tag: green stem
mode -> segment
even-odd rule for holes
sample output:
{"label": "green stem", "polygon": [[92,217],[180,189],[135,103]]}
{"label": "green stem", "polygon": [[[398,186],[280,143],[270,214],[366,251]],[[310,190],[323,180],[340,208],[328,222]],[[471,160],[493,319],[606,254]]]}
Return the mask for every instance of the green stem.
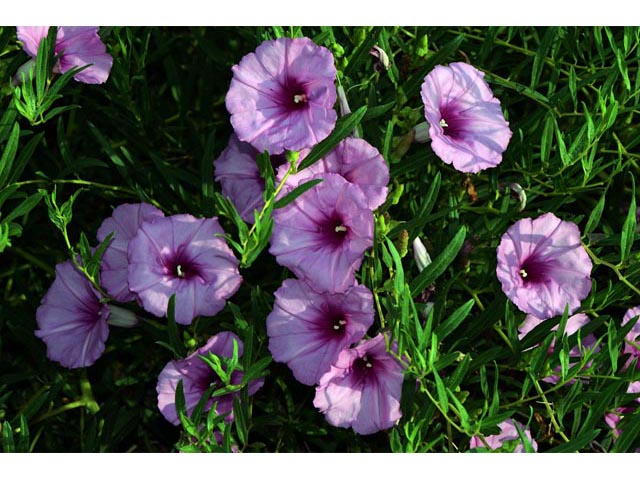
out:
{"label": "green stem", "polygon": [[[44,179],[34,179],[20,182],[15,182],[4,187],[3,190],[9,187],[16,186],[20,187],[28,185],[51,184],[57,185],[58,184],[69,184],[85,186],[103,190],[108,190],[125,194],[139,199],[139,194],[135,191],[127,188],[79,179],[60,179],[56,180]],[[149,199],[148,201],[158,208],[163,209],[161,205],[153,199]]]}
{"label": "green stem", "polygon": [[529,371],[529,375],[533,383],[545,406],[546,411],[550,418],[550,420],[556,431],[564,441],[568,443],[571,440],[565,435],[560,426],[557,422],[553,411],[544,393],[535,377]]}
{"label": "green stem", "polygon": [[[429,398],[431,402],[435,405],[438,410],[449,424],[455,428],[459,432],[465,434],[465,430],[454,422],[444,411],[438,402],[430,393],[426,387],[422,383],[420,380],[421,391],[425,393]],[[455,411],[450,404],[450,408],[455,412]]]}
{"label": "green stem", "polygon": [[639,289],[629,282],[629,280],[620,272],[619,267],[601,259],[594,254],[586,244],[582,243],[582,245],[585,249],[589,256],[596,265],[602,265],[609,268],[614,271],[619,280],[623,283],[639,296],[640,296],[640,289]]}

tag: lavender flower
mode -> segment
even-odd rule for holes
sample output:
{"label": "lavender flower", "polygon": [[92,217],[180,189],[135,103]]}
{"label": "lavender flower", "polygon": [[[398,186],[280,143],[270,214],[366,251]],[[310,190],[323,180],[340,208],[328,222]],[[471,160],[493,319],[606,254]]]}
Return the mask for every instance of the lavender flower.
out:
{"label": "lavender flower", "polygon": [[[92,65],[73,76],[78,81],[89,84],[100,84],[107,81],[113,61],[111,56],[106,53],[106,47],[98,35],[98,27],[58,27],[56,39],[55,54],[60,56],[58,63],[54,67],[54,72],[64,73],[74,67],[82,67],[90,64]],[[47,36],[49,27],[17,27],[17,37],[23,44],[25,52],[35,59],[39,45],[42,39]]]}
{"label": "lavender flower", "polygon": [[[222,189],[222,195],[230,199],[234,204],[241,218],[250,224],[254,224],[254,209],[260,211],[264,205],[263,195],[265,190],[264,181],[261,177],[256,160],[259,152],[248,143],[242,142],[232,133],[227,147],[214,162],[215,180],[221,183]],[[283,155],[275,155],[270,158],[274,169],[286,161]]]}
{"label": "lavender flower", "polygon": [[112,216],[103,221],[96,235],[99,242],[103,242],[110,233],[114,233],[113,237],[102,258],[100,277],[101,286],[115,299],[120,302],[128,302],[136,299],[135,294],[129,290],[128,277],[128,266],[127,251],[129,242],[134,236],[142,223],[164,215],[158,208],[146,203],[138,203],[136,204],[123,204],[114,209]]}
{"label": "lavender flower", "polygon": [[[525,447],[516,428],[516,424],[530,443],[534,451],[537,451],[537,442],[531,436],[529,428],[511,419],[508,419],[497,425],[500,429],[500,434],[485,436],[484,439],[486,446],[482,441],[479,436],[472,436],[470,443],[470,448],[487,448],[487,444],[490,450],[511,451],[515,453],[526,453]],[[513,447],[509,448],[509,443],[514,443],[518,442],[515,446],[515,450],[512,450]]]}
{"label": "lavender flower", "polygon": [[[223,388],[224,384],[211,367],[199,357],[211,353],[221,357],[231,358],[233,354],[233,342],[237,343],[239,358],[243,353],[243,343],[233,332],[224,331],[210,338],[204,346],[185,358],[168,362],[159,375],[156,389],[158,396],[158,407],[163,416],[170,422],[177,426],[180,422],[175,405],[175,396],[178,383],[182,379],[187,413],[191,415],[202,396],[213,383],[219,384],[219,388]],[[203,411],[209,411],[216,401],[216,415],[225,415],[227,421],[233,421],[233,398],[240,392],[232,392],[208,400]],[[263,378],[249,382],[248,388],[249,395],[253,395],[264,383]],[[238,385],[242,384],[243,373],[236,369],[231,375],[231,384]]]}
{"label": "lavender flower", "polygon": [[361,285],[348,288],[344,293],[318,293],[300,280],[287,279],[275,293],[275,301],[274,308],[267,318],[267,333],[269,337],[269,348],[275,361],[287,363],[297,380],[306,385],[314,385],[337,359],[341,351],[362,338],[374,320],[373,296],[369,289]]}
{"label": "lavender flower", "polygon": [[375,337],[362,342],[354,348],[342,351],[332,368],[320,378],[313,405],[320,410],[331,425],[344,428],[351,427],[357,433],[364,435],[387,429],[395,425],[402,415],[400,408],[400,401],[403,378],[403,367],[399,361],[387,352],[385,338],[381,333]]}
{"label": "lavender flower", "polygon": [[[300,184],[325,173],[335,173],[340,175],[350,182],[361,188],[371,210],[375,210],[386,200],[389,180],[389,169],[384,159],[377,149],[364,140],[357,138],[346,138],[322,159],[305,169],[288,177],[284,191],[291,190]],[[282,180],[290,165],[284,164],[278,170],[277,180]],[[303,160],[310,150],[300,152],[299,163]]]}
{"label": "lavender flower", "polygon": [[547,319],[563,313],[567,304],[570,314],[579,308],[581,300],[587,296],[591,288],[591,275],[592,263],[580,242],[580,232],[574,223],[560,220],[552,213],[547,213],[535,219],[527,218],[520,220],[510,227],[503,236],[497,250],[497,276],[507,297],[522,311],[536,316],[541,319]]}
{"label": "lavender flower", "polygon": [[[580,313],[569,317],[566,324],[564,333],[568,336],[574,335],[576,333],[589,322],[589,317],[585,314]],[[532,315],[527,315],[524,322],[518,329],[518,336],[520,340],[538,325],[544,321]],[[587,334],[581,341],[582,349],[590,349],[595,348],[595,352],[599,351],[597,344],[597,340],[594,334]],[[580,347],[576,344],[569,352],[570,358],[580,358],[582,354]],[[560,378],[556,373],[541,379],[548,383],[557,384]],[[553,353],[555,346],[555,340],[554,338],[548,349],[548,354]],[[559,325],[555,325],[550,331],[557,331]],[[554,369],[555,372],[561,372],[561,367],[559,366]],[[584,366],[587,368],[592,364],[589,362]],[[569,363],[570,368],[576,363]],[[574,383],[574,379],[568,383]]]}
{"label": "lavender flower", "polygon": [[311,285],[319,292],[343,292],[355,283],[355,272],[361,264],[365,250],[373,245],[373,215],[361,190],[337,174],[327,173],[322,176],[323,182],[306,192],[289,205],[273,212],[274,225],[271,240],[270,253],[275,256],[278,263],[289,268],[302,280]]}
{"label": "lavender flower", "polygon": [[226,106],[231,116],[231,122],[239,139],[252,145],[259,151],[267,150],[271,154],[281,153],[285,150],[297,150],[314,145],[327,137],[335,125],[337,115],[333,107],[336,100],[336,89],[334,84],[336,73],[333,56],[326,48],[317,45],[307,38],[281,38],[263,42],[254,52],[244,56],[240,63],[232,68],[233,77],[226,99]]}
{"label": "lavender flower", "polygon": [[623,318],[622,326],[626,325],[629,321],[634,321],[634,324],[630,331],[626,334],[623,350],[623,354],[628,354],[629,358],[625,364],[625,369],[628,368],[633,359],[637,359],[636,367],[640,369],[640,350],[638,346],[640,343],[640,317],[635,320],[631,320],[635,317],[640,316],[640,306],[638,306],[627,310]]}
{"label": "lavender flower", "polygon": [[175,318],[177,323],[188,325],[198,315],[214,315],[224,308],[227,299],[235,293],[243,280],[238,271],[238,262],[223,238],[224,232],[216,218],[199,219],[187,214],[155,218],[149,222],[143,222],[135,236],[130,240],[128,249],[129,269],[128,279],[130,290],[137,294],[145,310],[157,316],[166,316],[169,299],[172,294],[176,295]]}
{"label": "lavender flower", "polygon": [[110,308],[100,301],[102,297],[85,276],[77,270],[72,261],[67,261],[56,265],[56,278],[43,298],[40,306],[36,312],[36,319],[39,329],[35,331],[35,335],[47,344],[47,357],[68,368],[76,368],[90,366],[103,354],[109,331],[107,320],[110,314]]}
{"label": "lavender flower", "polygon": [[494,97],[490,88],[484,79],[484,73],[465,63],[457,62],[446,66],[438,65],[426,76],[421,88],[421,93],[425,108],[425,117],[430,125],[429,134],[433,151],[447,164],[452,164],[455,169],[462,172],[473,173],[497,166],[502,160],[502,154],[506,149],[512,134],[501,110],[499,100]]}

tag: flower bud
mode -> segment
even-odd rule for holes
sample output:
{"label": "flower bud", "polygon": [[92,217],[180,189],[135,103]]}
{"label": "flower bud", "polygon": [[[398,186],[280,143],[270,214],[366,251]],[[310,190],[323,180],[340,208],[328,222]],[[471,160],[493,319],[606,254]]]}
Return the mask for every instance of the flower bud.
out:
{"label": "flower bud", "polygon": [[420,237],[416,237],[413,242],[414,258],[420,272],[430,264],[432,263],[431,258],[426,249],[426,248],[419,238]]}

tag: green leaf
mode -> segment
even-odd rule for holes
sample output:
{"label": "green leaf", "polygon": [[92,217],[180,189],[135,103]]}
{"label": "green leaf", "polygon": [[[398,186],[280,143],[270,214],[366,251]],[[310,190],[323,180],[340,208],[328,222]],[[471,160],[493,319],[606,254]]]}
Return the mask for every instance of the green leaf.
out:
{"label": "green leaf", "polygon": [[0,188],[4,186],[9,176],[18,147],[20,128],[19,124],[16,122],[13,126],[9,139],[0,158]]}
{"label": "green leaf", "polygon": [[342,140],[351,135],[352,131],[361,121],[367,110],[367,106],[363,106],[354,112],[341,118],[337,121],[336,126],[329,136],[314,147],[311,151],[298,166],[298,172],[310,166],[325,156],[337,146]]}
{"label": "green leaf", "polygon": [[41,193],[37,193],[28,197],[24,200],[9,214],[2,220],[6,223],[8,223],[20,217],[25,215],[31,211],[41,200],[43,196]]}
{"label": "green leaf", "polygon": [[236,395],[233,399],[233,404],[234,422],[239,441],[242,445],[246,445],[248,441],[248,414],[245,402],[242,401],[242,397],[249,397],[242,395]]}
{"label": "green leaf", "polygon": [[435,332],[440,340],[441,341],[453,332],[467,317],[476,302],[472,298],[452,313],[447,320],[436,327]]}
{"label": "green leaf", "polygon": [[21,148],[20,153],[7,183],[13,183],[18,181],[35,150],[44,136],[44,132],[40,132],[30,139],[30,140],[25,147]]}
{"label": "green leaf", "polygon": [[380,117],[386,113],[390,110],[396,105],[396,101],[394,101],[372,107],[368,107],[367,111],[362,120],[364,122]]}
{"label": "green leaf", "polygon": [[293,190],[278,200],[274,204],[274,209],[279,209],[284,207],[295,201],[295,199],[323,181],[322,177],[310,180],[299,185]]}
{"label": "green leaf", "polygon": [[588,445],[599,435],[601,430],[597,429],[595,430],[587,431],[584,433],[580,434],[569,441],[569,442],[561,444],[547,451],[549,453],[563,453],[578,452],[586,446]]}
{"label": "green leaf", "polygon": [[448,402],[447,391],[443,382],[436,369],[434,368],[432,372],[435,380],[437,394],[439,403],[441,408],[445,414],[448,412]]}
{"label": "green leaf", "polygon": [[620,247],[621,251],[621,262],[625,262],[628,257],[629,257],[634,240],[636,227],[636,200],[635,179],[631,173],[632,186],[631,199],[628,213],[622,228],[621,241]]}
{"label": "green leaf", "polygon": [[411,288],[412,296],[416,297],[426,288],[431,284],[441,275],[454,260],[463,245],[466,235],[466,230],[465,226],[461,226],[457,233],[445,248],[440,255],[435,258],[432,263],[425,268],[411,283]]}
{"label": "green leaf", "polygon": [[594,230],[599,224],[605,205],[606,190],[602,195],[600,199],[594,208],[591,212],[584,230],[585,234],[588,234],[594,231]]}
{"label": "green leaf", "polygon": [[3,449],[4,453],[15,453],[15,446],[13,433],[11,425],[8,421],[4,421],[2,425],[2,439]]}
{"label": "green leaf", "polygon": [[405,284],[403,267],[401,258],[395,246],[392,241],[388,238],[386,238],[386,243],[393,260],[395,273],[394,276],[394,289],[397,294],[404,291]]}

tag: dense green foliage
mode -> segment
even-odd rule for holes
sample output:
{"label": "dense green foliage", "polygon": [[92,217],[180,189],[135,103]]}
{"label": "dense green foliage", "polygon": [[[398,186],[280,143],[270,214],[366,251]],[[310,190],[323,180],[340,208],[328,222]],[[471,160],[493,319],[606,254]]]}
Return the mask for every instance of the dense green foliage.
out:
{"label": "dense green foliage", "polygon": [[[637,405],[625,388],[640,375],[634,367],[624,371],[622,316],[628,308],[640,305],[640,248],[637,242],[635,180],[640,176],[639,28],[422,28],[104,28],[99,31],[115,61],[106,85],[86,85],[51,72],[53,62],[39,61],[33,78],[14,90],[11,77],[28,58],[16,40],[14,27],[0,30],[0,419],[4,451],[70,452],[173,451],[200,433],[185,420],[188,434],[168,423],[158,412],[155,387],[159,371],[176,355],[194,350],[219,330],[233,330],[245,341],[244,369],[266,370],[264,387],[252,397],[241,397],[239,420],[227,428],[227,439],[246,452],[466,452],[471,435],[497,433],[495,426],[507,417],[528,425],[541,451],[633,451],[640,446],[640,416],[627,413],[619,425],[623,433],[615,442],[603,416],[617,407]],[[232,129],[223,101],[231,79],[231,67],[266,38],[305,35],[331,50],[353,114],[339,122],[331,145],[357,127],[362,137],[378,148],[391,167],[389,200],[376,212],[376,242],[364,261],[358,278],[374,292],[377,310],[372,336],[381,329],[391,332],[409,363],[402,398],[403,419],[393,429],[365,437],[330,425],[313,406],[314,388],[297,383],[286,365],[270,362],[264,321],[273,306],[273,293],[289,274],[267,251],[270,204],[255,230],[243,224],[219,195],[212,163],[226,145]],[[244,283],[221,314],[201,318],[186,328],[137,310],[146,319],[133,329],[111,329],[106,353],[91,367],[70,371],[46,359],[44,343],[34,336],[36,307],[54,279],[54,265],[82,252],[88,275],[97,273],[88,260],[98,226],[121,202],[150,202],[168,214],[216,215],[238,249]],[[580,364],[569,366],[568,351],[580,341],[579,335],[562,336],[567,317],[549,320],[520,342],[516,329],[525,317],[504,295],[496,276],[496,247],[506,229],[518,219],[546,212],[577,223],[594,264],[592,290],[580,309],[592,319],[580,334],[595,333],[600,351],[584,351]],[[412,143],[412,127],[425,120],[419,85],[435,65],[463,60],[484,71],[514,133],[501,165],[472,176],[445,165],[426,144]],[[420,274],[412,256],[411,241],[419,235],[435,261]],[[376,44],[389,54],[390,68],[379,72],[369,51]],[[562,380],[555,386],[540,380],[560,364]],[[262,162],[269,197],[274,188],[267,162]],[[515,182],[526,192],[526,206],[510,190]],[[436,304],[428,316],[422,315],[426,301]],[[546,349],[555,337],[557,347],[552,355]]]}

